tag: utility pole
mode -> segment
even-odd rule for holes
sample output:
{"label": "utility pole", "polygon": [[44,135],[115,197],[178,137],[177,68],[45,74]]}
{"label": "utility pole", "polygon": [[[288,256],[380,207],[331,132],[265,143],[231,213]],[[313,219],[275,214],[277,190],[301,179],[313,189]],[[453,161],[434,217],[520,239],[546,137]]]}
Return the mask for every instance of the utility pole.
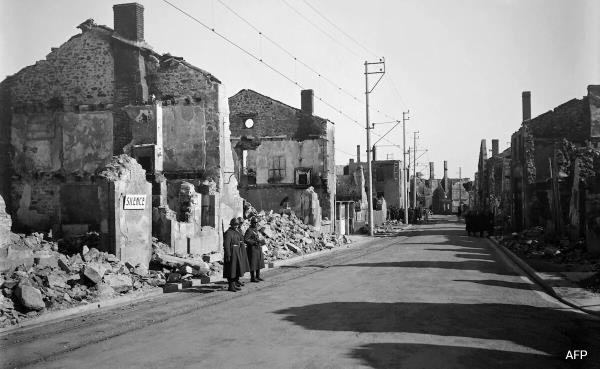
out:
{"label": "utility pole", "polygon": [[462,203],[461,205],[462,199],[462,179],[461,168],[459,165],[459,210],[460,208],[459,212],[462,216]]}
{"label": "utility pole", "polygon": [[[367,153],[368,201],[368,213],[369,235],[374,236],[373,197],[373,190],[371,154],[371,125],[369,119],[369,95],[377,85],[385,73],[385,61],[382,57],[378,62],[364,62],[365,72],[365,90],[366,112]],[[372,88],[369,88],[369,82],[368,78],[369,74],[380,74],[379,78]],[[369,65],[378,65],[381,67],[376,71],[369,71]]]}
{"label": "utility pole", "polygon": [[406,121],[411,118],[407,115],[411,112],[409,110],[406,112],[402,112],[403,116],[402,120],[403,126],[403,177],[404,175],[402,186],[403,195],[404,219],[404,224],[408,224],[408,202],[407,181],[408,177],[406,167]]}
{"label": "utility pole", "polygon": [[419,131],[415,131],[417,132],[413,132],[414,138],[414,146],[413,151],[414,149],[413,162],[413,209],[416,209],[417,205],[417,198],[416,193],[417,195],[416,174],[416,160],[417,146],[416,142]]}

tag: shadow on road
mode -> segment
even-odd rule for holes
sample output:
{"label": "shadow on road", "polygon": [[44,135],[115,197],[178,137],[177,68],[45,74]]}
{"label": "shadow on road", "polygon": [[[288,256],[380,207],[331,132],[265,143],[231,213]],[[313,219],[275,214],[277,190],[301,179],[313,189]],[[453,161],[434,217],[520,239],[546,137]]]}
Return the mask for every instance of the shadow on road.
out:
{"label": "shadow on road", "polygon": [[368,263],[338,264],[331,267],[388,267],[411,268],[432,268],[443,269],[466,270],[472,270],[479,271],[483,273],[491,273],[501,275],[508,275],[513,276],[517,274],[504,266],[494,261],[481,260],[455,261],[431,261],[410,261],[390,262]]}
{"label": "shadow on road", "polygon": [[[385,303],[359,302],[331,302],[288,308],[274,312],[283,315],[285,320],[309,330],[328,331],[346,331],[364,333],[373,333],[384,332],[432,335],[426,338],[436,344],[436,336],[459,337],[456,341],[458,345],[466,345],[469,341],[461,338],[480,339],[479,345],[487,344],[493,347],[498,344],[485,340],[497,340],[514,343],[525,348],[532,349],[562,359],[573,344],[579,342],[587,335],[592,340],[591,332],[597,332],[600,327],[600,323],[585,316],[571,311],[523,305],[498,304],[416,303],[407,302]],[[411,350],[428,350],[432,348],[401,344],[390,346],[375,344],[360,347],[354,350],[353,355],[360,357],[376,368],[383,367],[401,367],[397,365],[388,366],[384,365],[396,355],[400,358],[411,356]],[[436,346],[436,359],[443,363],[444,354],[453,358],[461,348]],[[471,352],[472,360],[485,353],[477,349]],[[582,347],[591,347],[587,343],[581,343]],[[511,349],[507,349],[506,355],[512,355]],[[480,367],[460,364],[460,367]],[[590,361],[600,359],[590,357]],[[423,368],[431,367],[423,364]]]}
{"label": "shadow on road", "polygon": [[408,343],[373,343],[364,345],[352,350],[350,357],[361,360],[363,365],[367,365],[373,368],[401,368],[405,369],[424,368],[432,369],[465,368],[537,368],[542,367],[547,369],[556,368],[564,368],[566,363],[556,358],[543,355],[490,349],[466,347]]}
{"label": "shadow on road", "polygon": [[512,288],[512,289],[533,290],[543,292],[543,290],[536,285],[531,283],[519,282],[514,282],[495,280],[478,280],[458,279],[453,280],[459,282],[467,282],[490,286]]}

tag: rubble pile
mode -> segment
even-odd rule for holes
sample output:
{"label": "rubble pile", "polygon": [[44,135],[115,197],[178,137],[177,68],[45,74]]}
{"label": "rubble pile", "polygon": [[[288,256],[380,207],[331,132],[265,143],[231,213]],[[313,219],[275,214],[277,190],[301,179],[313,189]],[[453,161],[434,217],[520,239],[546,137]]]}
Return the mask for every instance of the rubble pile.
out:
{"label": "rubble pile", "polygon": [[202,255],[190,254],[173,253],[170,247],[166,244],[161,242],[157,239],[153,237],[153,253],[150,265],[150,269],[159,270],[165,275],[167,283],[178,283],[195,278],[199,278],[203,280],[207,283],[210,276],[219,274],[222,269],[221,264],[215,260],[211,261],[211,254]]}
{"label": "rubble pile", "polygon": [[[42,233],[34,233],[28,236],[12,234],[11,242],[0,247],[0,285],[2,292],[0,299],[0,328],[16,324],[25,319],[37,316],[47,311],[52,311],[103,300],[133,291],[148,289],[164,284],[165,277],[160,271],[150,271],[145,267],[140,265],[134,266],[120,261],[115,255],[100,251],[82,242],[97,239],[97,234],[87,234],[78,239],[53,241],[46,239]],[[58,252],[74,249],[78,244],[80,252]]]}
{"label": "rubble pile", "polygon": [[540,227],[534,227],[512,235],[499,237],[498,240],[503,246],[520,255],[529,258],[542,258],[554,263],[565,264],[590,264],[591,269],[600,270],[600,259],[589,254],[585,248],[584,240],[574,241],[567,239],[554,240],[547,237],[544,232],[544,228]]}
{"label": "rubble pile", "polygon": [[[338,236],[324,233],[310,225],[306,225],[292,213],[291,215],[271,212],[267,213],[263,211],[256,214],[260,220],[259,225],[260,232],[264,237],[266,249],[264,253],[265,257],[265,262],[270,262],[280,259],[286,259],[293,256],[305,254],[325,249],[331,249],[351,241],[345,236]],[[244,234],[250,223],[247,219],[242,226],[242,230]]]}

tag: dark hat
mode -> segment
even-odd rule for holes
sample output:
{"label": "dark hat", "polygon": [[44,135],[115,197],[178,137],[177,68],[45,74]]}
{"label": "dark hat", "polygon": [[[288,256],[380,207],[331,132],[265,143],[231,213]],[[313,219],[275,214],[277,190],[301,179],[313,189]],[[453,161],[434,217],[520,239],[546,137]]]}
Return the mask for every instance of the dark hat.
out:
{"label": "dark hat", "polygon": [[238,219],[238,218],[233,217],[235,218],[232,218],[230,222],[230,226],[236,226],[240,224],[240,223]]}

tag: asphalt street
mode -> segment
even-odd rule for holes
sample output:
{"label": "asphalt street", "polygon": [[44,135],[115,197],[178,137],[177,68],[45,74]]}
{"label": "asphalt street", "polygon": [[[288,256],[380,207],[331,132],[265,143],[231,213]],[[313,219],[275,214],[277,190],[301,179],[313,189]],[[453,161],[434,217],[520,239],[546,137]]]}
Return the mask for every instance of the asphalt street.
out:
{"label": "asphalt street", "polygon": [[[105,311],[3,336],[0,342],[3,367],[64,368],[487,368],[592,368],[600,366],[600,324],[598,320],[561,304],[546,294],[528,279],[485,238],[467,237],[462,224],[456,222],[454,217],[434,217],[431,224],[421,225],[401,234],[390,234],[354,247],[265,273],[267,281],[246,286],[242,292],[234,293],[219,290],[221,286],[202,287],[141,302],[134,305]],[[569,350],[586,350],[589,355],[583,359],[565,359]]]}

